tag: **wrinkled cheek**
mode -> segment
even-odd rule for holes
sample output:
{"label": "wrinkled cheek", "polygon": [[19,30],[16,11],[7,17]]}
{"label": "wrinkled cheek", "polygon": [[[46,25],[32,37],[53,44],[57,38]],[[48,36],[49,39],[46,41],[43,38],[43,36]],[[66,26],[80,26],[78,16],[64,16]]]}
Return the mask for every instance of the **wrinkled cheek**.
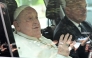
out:
{"label": "wrinkled cheek", "polygon": [[41,32],[39,29],[33,29],[35,30],[31,30],[33,31],[31,32],[33,36],[39,36],[40,38]]}
{"label": "wrinkled cheek", "polygon": [[36,33],[41,34],[41,30],[39,29],[33,31]]}

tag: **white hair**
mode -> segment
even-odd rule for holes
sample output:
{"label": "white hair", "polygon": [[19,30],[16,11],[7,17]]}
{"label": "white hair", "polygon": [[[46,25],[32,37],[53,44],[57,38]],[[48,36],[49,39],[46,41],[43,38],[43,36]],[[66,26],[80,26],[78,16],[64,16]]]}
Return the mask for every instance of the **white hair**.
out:
{"label": "white hair", "polygon": [[15,10],[14,15],[14,20],[17,20],[18,15],[23,11],[21,10],[23,10],[27,7],[31,7],[27,5],[23,5],[19,7]]}

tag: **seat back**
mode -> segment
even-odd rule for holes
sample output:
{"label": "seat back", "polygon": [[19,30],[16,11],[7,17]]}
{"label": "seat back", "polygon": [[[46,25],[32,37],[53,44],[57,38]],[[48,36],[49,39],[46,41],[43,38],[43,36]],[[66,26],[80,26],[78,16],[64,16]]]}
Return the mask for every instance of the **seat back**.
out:
{"label": "seat back", "polygon": [[60,0],[44,0],[44,2],[46,6],[46,17],[48,20],[49,22],[50,20],[50,24],[48,21],[48,27],[46,27],[46,28],[41,30],[43,35],[44,36],[51,39],[52,41],[53,37],[54,30],[56,26],[60,21],[63,17],[64,16],[64,12],[63,11],[61,6],[60,8],[60,3],[61,5]]}

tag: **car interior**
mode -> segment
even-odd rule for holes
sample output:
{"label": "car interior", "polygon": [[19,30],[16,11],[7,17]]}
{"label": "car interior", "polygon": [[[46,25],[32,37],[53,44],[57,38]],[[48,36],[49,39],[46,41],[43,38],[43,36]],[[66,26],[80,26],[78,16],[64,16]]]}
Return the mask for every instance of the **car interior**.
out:
{"label": "car interior", "polygon": [[[35,8],[37,7],[40,9],[37,9],[38,13],[42,14],[42,15],[38,17],[40,17],[39,20],[41,24],[41,28],[42,26],[41,31],[42,35],[47,38],[52,40],[53,42],[53,35],[55,31],[54,31],[56,27],[60,21],[65,15],[63,10],[62,5],[60,0],[37,0],[39,1],[35,0],[25,0],[27,1],[21,0],[0,0],[0,2],[4,3],[7,7],[6,9],[1,8],[1,5],[0,8],[0,46],[3,44],[4,47],[8,49],[4,51],[2,55],[1,51],[0,49],[0,57],[14,57],[19,56],[18,53],[18,51],[16,51],[12,53],[11,51],[10,44],[12,44],[14,49],[15,47],[16,49],[15,39],[14,41],[13,32],[15,30],[13,26],[13,14],[16,8],[22,5],[26,5],[26,4],[31,6]],[[92,15],[91,17],[92,13],[92,2],[91,0],[87,0],[87,5],[88,3],[87,10],[87,18],[86,18],[88,22],[92,23]],[[6,14],[1,13],[4,11]],[[44,25],[43,23],[44,21]],[[1,46],[0,48],[1,49]]]}

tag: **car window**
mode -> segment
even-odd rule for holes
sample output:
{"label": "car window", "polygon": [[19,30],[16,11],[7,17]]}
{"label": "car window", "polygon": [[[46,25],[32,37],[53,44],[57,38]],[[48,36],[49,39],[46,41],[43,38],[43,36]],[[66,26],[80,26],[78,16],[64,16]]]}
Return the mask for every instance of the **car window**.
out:
{"label": "car window", "polygon": [[91,17],[92,13],[92,0],[87,0],[87,16],[86,20],[92,24],[92,15]]}

